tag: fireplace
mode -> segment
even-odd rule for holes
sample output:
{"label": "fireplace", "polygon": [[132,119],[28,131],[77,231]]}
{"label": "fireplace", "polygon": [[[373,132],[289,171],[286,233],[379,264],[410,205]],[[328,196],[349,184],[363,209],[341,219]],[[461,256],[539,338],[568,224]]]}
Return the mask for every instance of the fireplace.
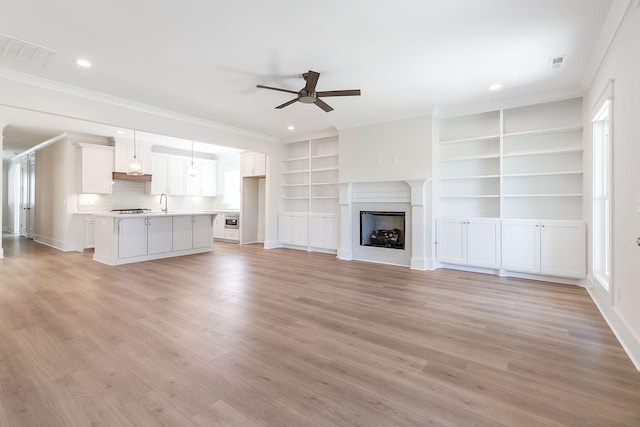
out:
{"label": "fireplace", "polygon": [[367,211],[360,211],[360,245],[385,248],[405,250],[405,212]]}

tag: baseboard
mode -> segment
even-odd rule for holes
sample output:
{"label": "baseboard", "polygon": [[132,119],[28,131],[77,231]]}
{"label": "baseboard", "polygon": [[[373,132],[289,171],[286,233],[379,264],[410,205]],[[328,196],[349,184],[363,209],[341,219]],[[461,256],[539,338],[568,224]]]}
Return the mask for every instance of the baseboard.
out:
{"label": "baseboard", "polygon": [[32,238],[36,242],[66,252],[73,251],[77,251],[76,243],[72,242],[65,242],[39,235],[37,235]]}
{"label": "baseboard", "polygon": [[588,279],[586,289],[605,320],[632,362],[637,370],[640,371],[640,339],[634,335],[633,331],[629,328],[613,307],[608,300],[609,295],[604,292],[599,290],[600,285]]}
{"label": "baseboard", "polygon": [[412,257],[410,261],[410,269],[415,270],[423,271],[427,270],[426,260],[423,258],[414,258]]}
{"label": "baseboard", "polygon": [[352,255],[352,251],[350,250],[339,249],[338,252],[338,258],[342,260],[351,260],[353,259]]}
{"label": "baseboard", "polygon": [[264,244],[264,249],[272,249],[280,247],[280,246],[277,241],[265,241]]}

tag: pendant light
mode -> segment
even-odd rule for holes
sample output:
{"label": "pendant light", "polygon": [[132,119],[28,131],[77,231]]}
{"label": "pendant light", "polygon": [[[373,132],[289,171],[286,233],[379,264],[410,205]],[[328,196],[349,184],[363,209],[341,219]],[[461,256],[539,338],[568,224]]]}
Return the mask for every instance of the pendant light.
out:
{"label": "pendant light", "polygon": [[189,168],[188,169],[188,176],[191,177],[196,177],[197,174],[196,169],[194,165],[194,144],[192,140],[191,142],[191,163]]}
{"label": "pendant light", "polygon": [[134,139],[134,152],[133,159],[129,163],[127,175],[143,175],[143,166],[141,161],[137,158],[136,143],[136,132],[134,129],[133,133]]}

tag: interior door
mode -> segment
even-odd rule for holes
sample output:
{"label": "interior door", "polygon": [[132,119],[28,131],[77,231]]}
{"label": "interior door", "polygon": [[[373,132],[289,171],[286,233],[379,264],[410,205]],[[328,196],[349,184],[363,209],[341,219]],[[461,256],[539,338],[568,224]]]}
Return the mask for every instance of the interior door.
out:
{"label": "interior door", "polygon": [[27,237],[33,239],[35,235],[35,218],[36,210],[35,187],[36,182],[35,175],[36,173],[35,154],[30,154],[28,164],[28,176],[29,174],[28,183],[29,181],[28,190],[28,208],[27,212],[28,216],[28,220]]}
{"label": "interior door", "polygon": [[28,237],[28,221],[29,217],[27,211],[29,203],[29,185],[28,162],[27,158],[25,157],[21,159],[20,170],[20,225],[19,223],[20,236],[24,237]]}

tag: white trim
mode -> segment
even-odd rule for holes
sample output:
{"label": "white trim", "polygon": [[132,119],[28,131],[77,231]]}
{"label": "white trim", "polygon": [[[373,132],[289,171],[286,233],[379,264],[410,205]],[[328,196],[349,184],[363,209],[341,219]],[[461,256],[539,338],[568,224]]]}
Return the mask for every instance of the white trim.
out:
{"label": "white trim", "polygon": [[51,238],[40,235],[33,236],[34,243],[35,242],[66,252],[77,251],[77,245],[73,242],[66,242]]}
{"label": "white trim", "polygon": [[640,371],[640,340],[628,326],[624,320],[607,301],[608,295],[603,292],[599,284],[594,284],[592,280],[588,280],[587,290],[591,298],[612,331],[625,351],[637,370]]}
{"label": "white trim", "polygon": [[[268,135],[242,129],[203,119],[185,114],[163,109],[146,104],[62,83],[57,82],[28,74],[6,69],[0,68],[0,78],[14,81],[82,98],[153,115],[183,122],[215,129],[276,143],[280,142],[280,139]],[[0,105],[16,108],[21,108],[16,106],[2,103]],[[47,111],[31,110],[49,114]],[[76,119],[78,117],[70,117]]]}

